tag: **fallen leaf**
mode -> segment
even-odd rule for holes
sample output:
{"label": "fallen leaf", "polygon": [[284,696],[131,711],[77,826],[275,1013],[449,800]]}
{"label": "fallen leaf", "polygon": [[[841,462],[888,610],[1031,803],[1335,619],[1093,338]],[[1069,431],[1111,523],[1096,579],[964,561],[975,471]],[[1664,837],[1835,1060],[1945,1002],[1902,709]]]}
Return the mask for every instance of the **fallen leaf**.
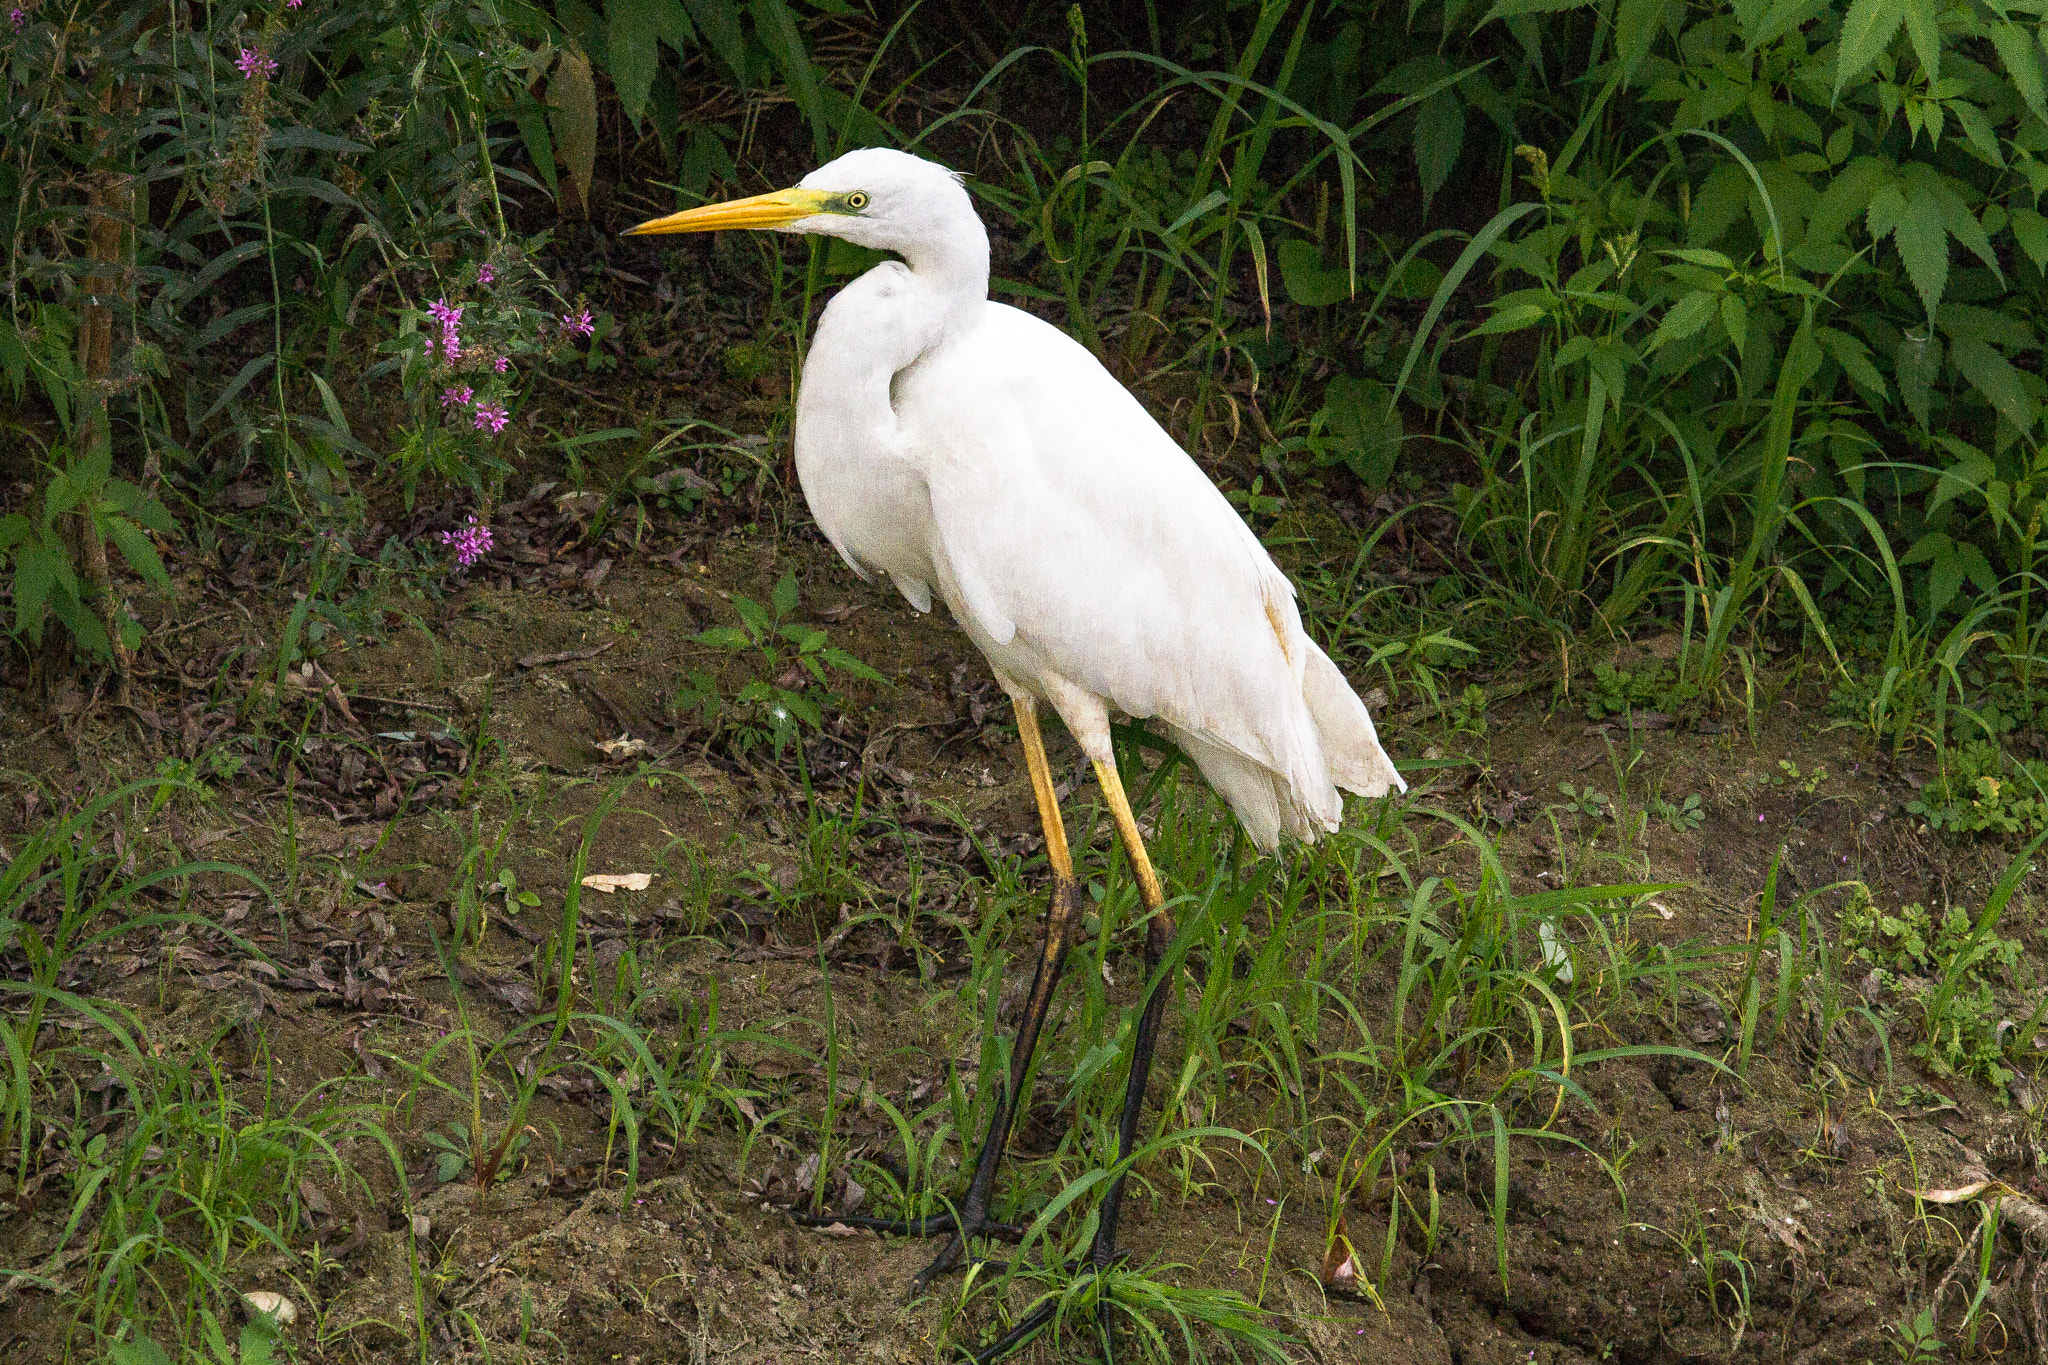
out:
{"label": "fallen leaf", "polygon": [[596,746],[614,761],[621,761],[640,756],[651,756],[656,752],[652,745],[643,740],[631,737],[622,733],[617,739],[601,741]]}
{"label": "fallen leaf", "polygon": [[288,1326],[296,1320],[297,1310],[292,1301],[280,1294],[268,1291],[249,1291],[243,1295],[244,1302],[253,1313],[269,1317],[280,1326]]}
{"label": "fallen leaf", "polygon": [[633,891],[646,891],[651,883],[651,874],[642,872],[626,874],[590,874],[581,879],[583,887],[609,894],[620,890]]}

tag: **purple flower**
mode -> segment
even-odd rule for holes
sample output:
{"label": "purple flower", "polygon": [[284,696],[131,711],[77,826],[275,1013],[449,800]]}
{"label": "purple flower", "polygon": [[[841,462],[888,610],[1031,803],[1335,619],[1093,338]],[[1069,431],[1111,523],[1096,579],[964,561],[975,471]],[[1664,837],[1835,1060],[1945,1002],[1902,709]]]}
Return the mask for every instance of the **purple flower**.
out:
{"label": "purple flower", "polygon": [[509,357],[502,355],[498,355],[493,362],[493,367],[496,372],[501,374],[506,372],[509,366]]}
{"label": "purple flower", "polygon": [[467,569],[493,548],[494,541],[492,531],[472,513],[464,527],[458,531],[440,533],[439,539],[443,544],[453,548],[458,569]]}
{"label": "purple flower", "polygon": [[26,19],[26,12],[18,6],[10,9],[8,16],[14,31],[19,32],[24,26]]}
{"label": "purple flower", "polygon": [[562,327],[567,332],[574,335],[589,336],[594,333],[594,322],[589,309],[585,306],[578,315],[563,314],[561,321]]}
{"label": "purple flower", "polygon": [[477,284],[482,285],[488,285],[494,282],[495,274],[491,266],[486,262],[477,267]]}
{"label": "purple flower", "polygon": [[278,70],[278,64],[259,49],[243,48],[235,64],[246,80],[262,78],[266,80]]}
{"label": "purple flower", "polygon": [[304,0],[286,0],[286,9],[295,10],[302,6]]}
{"label": "purple flower", "polygon": [[441,397],[441,404],[444,409],[457,405],[469,405],[473,399],[473,393],[468,385],[447,388]]}
{"label": "purple flower", "polygon": [[492,402],[476,404],[473,425],[476,430],[488,429],[494,434],[503,430],[509,419],[507,410],[503,405]]}
{"label": "purple flower", "polygon": [[427,312],[445,327],[459,324],[464,310],[461,306],[450,306],[444,297],[429,305]]}

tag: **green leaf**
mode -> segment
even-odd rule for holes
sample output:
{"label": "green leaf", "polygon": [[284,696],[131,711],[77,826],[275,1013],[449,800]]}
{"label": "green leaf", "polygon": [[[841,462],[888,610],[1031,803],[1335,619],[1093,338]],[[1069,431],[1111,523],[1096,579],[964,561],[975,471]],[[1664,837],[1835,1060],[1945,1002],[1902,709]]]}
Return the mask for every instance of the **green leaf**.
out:
{"label": "green leaf", "polygon": [[1903,334],[1894,357],[1894,373],[1903,399],[1923,430],[1928,427],[1933,381],[1939,371],[1944,349],[1939,338],[1930,334],[1923,337],[1917,337],[1908,332]]}
{"label": "green leaf", "polygon": [[1724,327],[1739,353],[1746,348],[1747,309],[1741,298],[1733,293],[1725,293],[1720,297],[1720,316]]}
{"label": "green leaf", "polygon": [[740,25],[738,5],[729,0],[683,0],[698,30],[732,76],[744,87],[749,78],[744,42]]}
{"label": "green leaf", "polygon": [[1933,193],[1922,192],[1907,200],[1894,232],[1894,238],[1916,291],[1920,294],[1930,320],[1936,315],[1948,274],[1948,232],[1943,220],[1942,207]]}
{"label": "green leaf", "polygon": [[2039,51],[2031,28],[2008,19],[1989,24],[1989,35],[2010,80],[2037,119],[2048,122],[2048,80],[2045,79]]}
{"label": "green leaf", "polygon": [[779,580],[771,594],[771,605],[777,619],[786,618],[796,611],[800,601],[799,588],[793,571],[789,571]]}
{"label": "green leaf", "polygon": [[2048,219],[2034,209],[2021,207],[2013,210],[2010,221],[2010,229],[2015,239],[2037,268],[2048,272]]}
{"label": "green leaf", "polygon": [[112,1365],[173,1365],[172,1359],[164,1349],[147,1336],[138,1336],[127,1340],[114,1343],[108,1349],[108,1357]]}
{"label": "green leaf", "polygon": [[1907,0],[1854,0],[1843,22],[1832,96],[1837,99],[1846,83],[1872,64],[1889,45],[1902,24]]}
{"label": "green leaf", "polygon": [[129,565],[147,581],[160,589],[168,588],[170,584],[169,576],[154,546],[143,531],[133,523],[122,517],[113,516],[105,519],[102,527],[119,549]]}
{"label": "green leaf", "polygon": [[1687,338],[1701,330],[1714,318],[1718,305],[1718,295],[1707,291],[1694,291],[1684,297],[1667,311],[1645,350],[1646,354],[1653,353],[1665,345]]}
{"label": "green leaf", "polygon": [[1957,342],[1952,349],[1953,363],[1978,392],[2023,436],[2030,432],[2039,416],[2038,405],[2016,369],[2004,356],[1982,341],[1971,338]]}
{"label": "green leaf", "polygon": [[1540,322],[1548,315],[1548,310],[1538,305],[1530,304],[1516,304],[1499,309],[1472,331],[1471,335],[1476,336],[1516,332]]}
{"label": "green leaf", "polygon": [[1882,399],[1889,397],[1889,390],[1863,342],[1851,334],[1832,328],[1822,328],[1820,335],[1824,348],[1855,384]]}
{"label": "green leaf", "polygon": [[1449,179],[1462,149],[1465,127],[1464,105],[1453,91],[1446,90],[1426,101],[1418,112],[1414,133],[1414,153],[1426,211],[1434,196]]}
{"label": "green leaf", "polygon": [[737,628],[729,627],[716,627],[697,633],[693,638],[696,642],[720,649],[743,649],[752,647],[753,640],[747,633]]}
{"label": "green leaf", "polygon": [[35,640],[40,639],[43,613],[53,587],[69,574],[69,568],[56,553],[42,545],[22,546],[16,555],[14,580],[15,616],[14,631]]}
{"label": "green leaf", "polygon": [[1346,271],[1325,269],[1319,249],[1313,243],[1297,237],[1279,241],[1272,253],[1279,266],[1283,290],[1294,303],[1308,307],[1323,307],[1344,300],[1351,292]]}
{"label": "green leaf", "polygon": [[1945,0],[1906,0],[1904,18],[1909,37],[1927,80],[1931,84],[1939,79],[1941,51],[1939,23],[1939,10],[1946,7]]}

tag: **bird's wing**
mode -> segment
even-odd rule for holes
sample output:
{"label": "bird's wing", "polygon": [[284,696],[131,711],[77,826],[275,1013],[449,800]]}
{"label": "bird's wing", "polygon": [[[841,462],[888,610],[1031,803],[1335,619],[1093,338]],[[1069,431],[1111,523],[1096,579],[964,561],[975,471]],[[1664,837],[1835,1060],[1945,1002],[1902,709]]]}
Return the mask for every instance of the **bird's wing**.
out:
{"label": "bird's wing", "polygon": [[1014,309],[991,303],[983,323],[900,376],[895,408],[930,488],[938,559],[957,588],[947,596],[970,630],[1004,648],[996,666],[1029,673],[1033,661],[1134,716],[1157,717],[1303,782],[1330,786],[1301,690],[1310,651],[1287,583],[1256,538],[1206,476],[1086,350],[1056,329]]}

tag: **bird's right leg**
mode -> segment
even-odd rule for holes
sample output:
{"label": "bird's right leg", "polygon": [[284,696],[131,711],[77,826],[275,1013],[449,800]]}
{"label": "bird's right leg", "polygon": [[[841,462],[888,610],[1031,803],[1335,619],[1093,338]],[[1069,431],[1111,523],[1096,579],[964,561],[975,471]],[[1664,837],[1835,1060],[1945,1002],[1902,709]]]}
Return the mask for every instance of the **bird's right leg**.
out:
{"label": "bird's right leg", "polygon": [[919,1219],[897,1221],[850,1216],[796,1215],[805,1224],[840,1222],[898,1235],[950,1235],[945,1249],[913,1280],[913,1292],[921,1291],[933,1278],[961,1265],[969,1238],[990,1234],[1018,1241],[1023,1229],[989,1220],[995,1174],[1014,1119],[1017,1098],[1021,1093],[1061,972],[1078,913],[1078,891],[1069,848],[1033,702],[1026,696],[1013,701],[1031,783],[1041,819],[1053,881],[1042,948],[1011,1055],[1011,1073],[1007,1086],[998,1094],[989,1130],[982,1144],[967,1191],[956,1210]]}

